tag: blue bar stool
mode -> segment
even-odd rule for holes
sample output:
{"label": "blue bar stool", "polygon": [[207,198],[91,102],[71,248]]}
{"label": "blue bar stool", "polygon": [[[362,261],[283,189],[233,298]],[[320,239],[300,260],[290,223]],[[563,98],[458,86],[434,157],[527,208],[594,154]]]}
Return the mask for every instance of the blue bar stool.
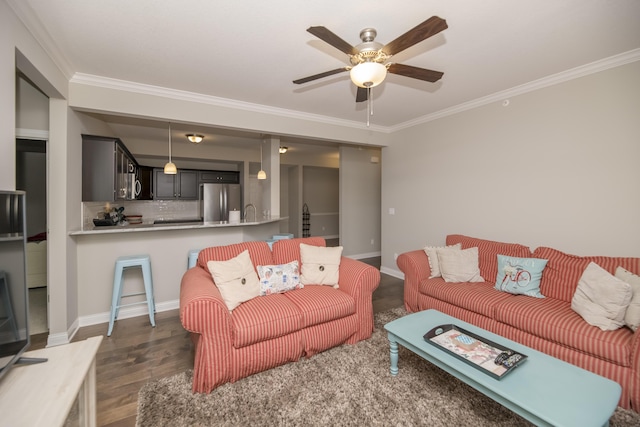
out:
{"label": "blue bar stool", "polygon": [[272,238],[275,240],[293,239],[294,235],[291,233],[277,233],[279,234],[274,234]]}
{"label": "blue bar stool", "polygon": [[197,250],[190,250],[188,256],[188,269],[189,269],[195,266],[197,262],[198,254],[199,256],[200,249],[195,249]]}
{"label": "blue bar stool", "polygon": [[[115,264],[114,282],[110,314],[110,318],[107,336],[111,335],[113,329],[114,323],[117,318],[120,308],[122,307],[146,303],[148,308],[150,323],[155,328],[154,312],[155,314],[155,305],[154,301],[150,257],[149,255],[139,255],[135,256],[126,256],[118,257]],[[142,269],[145,292],[122,295],[124,269],[138,267]],[[121,298],[146,294],[146,300],[128,304],[121,304]]]}

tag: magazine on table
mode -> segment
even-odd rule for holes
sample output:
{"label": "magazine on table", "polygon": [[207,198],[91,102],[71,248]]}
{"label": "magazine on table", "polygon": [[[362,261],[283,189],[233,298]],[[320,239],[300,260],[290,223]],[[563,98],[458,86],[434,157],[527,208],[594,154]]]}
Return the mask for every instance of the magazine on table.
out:
{"label": "magazine on table", "polygon": [[429,343],[474,367],[488,374],[494,378],[500,379],[510,372],[526,360],[527,356],[517,352],[472,333],[454,325],[441,325],[432,329],[424,335],[424,339]]}

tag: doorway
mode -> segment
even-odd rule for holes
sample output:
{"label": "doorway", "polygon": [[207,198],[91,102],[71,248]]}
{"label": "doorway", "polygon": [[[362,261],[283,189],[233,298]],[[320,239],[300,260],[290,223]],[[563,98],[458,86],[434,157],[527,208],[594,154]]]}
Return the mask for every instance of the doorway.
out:
{"label": "doorway", "polygon": [[48,332],[48,297],[47,274],[47,210],[46,149],[47,143],[43,140],[22,139],[18,138],[16,142],[16,189],[26,191],[27,246],[26,256],[27,272],[27,282],[29,293],[29,317],[30,331],[32,335]]}

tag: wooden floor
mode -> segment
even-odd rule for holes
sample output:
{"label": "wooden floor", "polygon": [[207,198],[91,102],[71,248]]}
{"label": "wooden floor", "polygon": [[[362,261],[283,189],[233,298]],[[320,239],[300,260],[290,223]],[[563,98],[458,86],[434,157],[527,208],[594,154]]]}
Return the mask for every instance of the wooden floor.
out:
{"label": "wooden floor", "polygon": [[[107,323],[80,328],[73,341],[83,340],[92,336],[103,335],[104,339],[98,352],[96,365],[97,375],[98,426],[134,426],[136,420],[138,391],[146,382],[182,372],[193,367],[193,350],[189,334],[181,326],[178,310],[156,313],[156,328],[150,327],[148,316],[143,316],[117,321],[111,337],[106,337]],[[403,281],[382,273],[381,283],[373,295],[373,303],[374,313],[401,306],[403,302]],[[33,335],[31,349],[43,348],[46,344],[47,334]],[[363,261],[380,268],[380,258],[370,258]]]}

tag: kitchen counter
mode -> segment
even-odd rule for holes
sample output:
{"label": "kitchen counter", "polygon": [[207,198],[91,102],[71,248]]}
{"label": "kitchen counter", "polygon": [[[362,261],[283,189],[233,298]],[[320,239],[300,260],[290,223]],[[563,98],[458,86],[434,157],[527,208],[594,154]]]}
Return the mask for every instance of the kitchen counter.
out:
{"label": "kitchen counter", "polygon": [[72,236],[92,235],[126,233],[148,232],[159,231],[182,230],[239,227],[247,227],[278,222],[285,219],[279,217],[250,222],[243,221],[236,223],[230,223],[227,221],[205,222],[192,222],[176,223],[154,224],[144,223],[146,224],[128,225],[102,226],[87,229],[74,231],[68,234]]}

